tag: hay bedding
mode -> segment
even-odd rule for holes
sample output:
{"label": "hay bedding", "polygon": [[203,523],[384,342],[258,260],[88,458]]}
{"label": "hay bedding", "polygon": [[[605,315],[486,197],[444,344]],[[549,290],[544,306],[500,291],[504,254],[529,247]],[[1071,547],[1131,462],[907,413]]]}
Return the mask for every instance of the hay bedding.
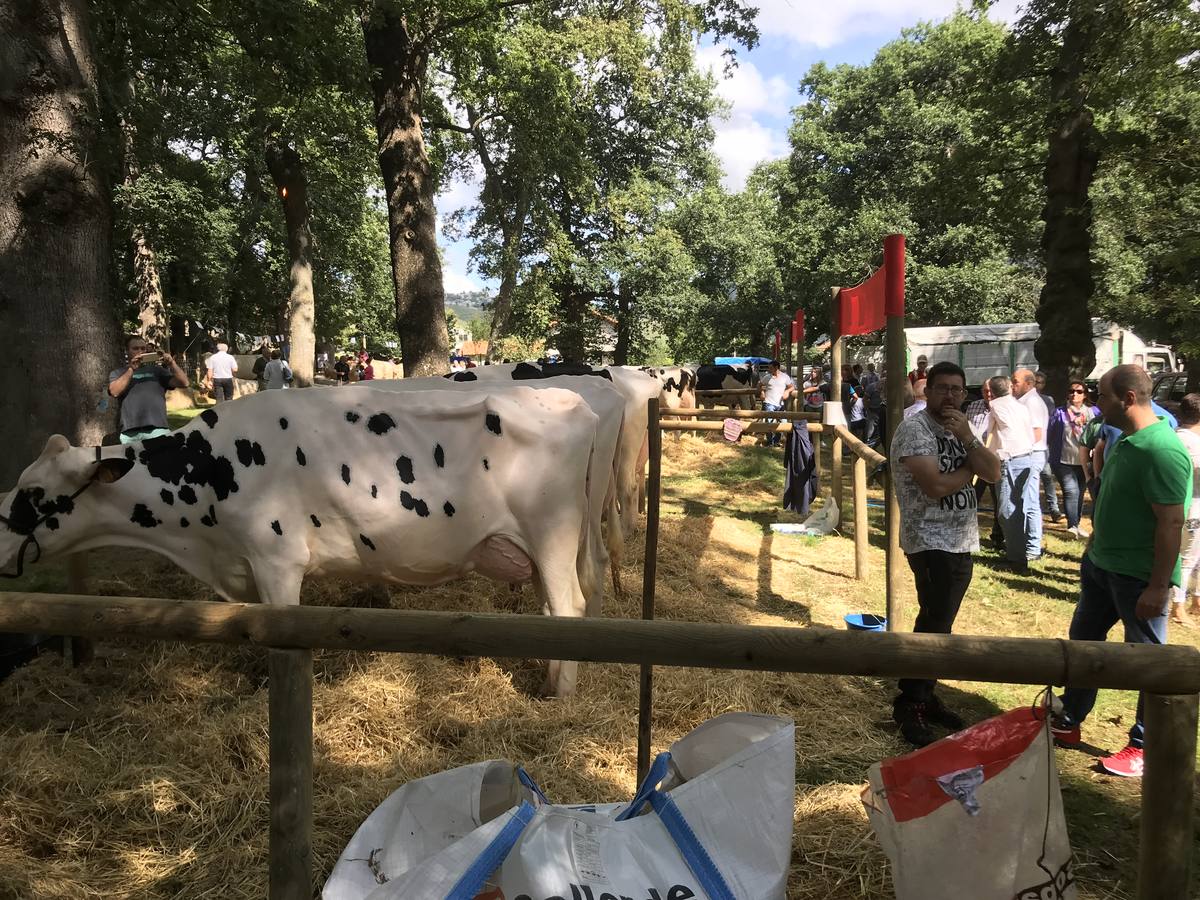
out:
{"label": "hay bedding", "polygon": [[[263,898],[267,892],[267,695],[265,654],[249,648],[112,642],[99,646],[97,663],[74,672],[48,654],[0,685],[0,898]],[[536,661],[482,660],[333,652],[315,655],[314,869],[322,881],[345,843],[367,814],[398,784],[445,768],[496,756],[521,761],[557,802],[618,801],[635,789],[637,667],[582,665],[579,694],[562,702],[531,697],[544,672]],[[655,748],[660,748],[713,715],[736,709],[792,716],[798,722],[796,844],[788,896],[798,898],[890,897],[885,862],[867,827],[857,794],[868,765],[901,749],[893,733],[876,725],[888,717],[889,686],[875,680],[659,668],[655,677]],[[812,610],[789,597],[813,591],[795,557],[795,544],[771,541],[758,524],[730,515],[682,516],[665,507],[660,542],[658,615],[666,619],[808,625]],[[210,596],[203,586],[148,553],[93,554],[96,593],[193,598]],[[474,578],[432,590],[390,588],[388,603],[397,608],[536,611],[532,593]],[[667,449],[666,474],[688,475],[737,450],[690,437]],[[379,590],[327,581],[306,586],[305,603],[381,605]],[[771,511],[776,499],[752,483],[715,492],[709,502],[749,501]],[[623,579],[628,591],[641,583],[641,531],[629,544]],[[606,601],[606,615],[638,617],[641,596]]]}

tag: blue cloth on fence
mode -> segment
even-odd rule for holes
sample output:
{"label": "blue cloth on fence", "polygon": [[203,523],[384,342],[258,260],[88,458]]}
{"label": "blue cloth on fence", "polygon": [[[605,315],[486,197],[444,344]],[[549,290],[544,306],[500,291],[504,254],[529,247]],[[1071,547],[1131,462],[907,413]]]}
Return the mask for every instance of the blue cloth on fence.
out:
{"label": "blue cloth on fence", "polygon": [[795,422],[787,435],[784,454],[785,460],[785,484],[783,500],[783,508],[803,516],[808,514],[810,504],[817,495],[819,489],[815,455],[807,424],[800,428],[801,422]]}

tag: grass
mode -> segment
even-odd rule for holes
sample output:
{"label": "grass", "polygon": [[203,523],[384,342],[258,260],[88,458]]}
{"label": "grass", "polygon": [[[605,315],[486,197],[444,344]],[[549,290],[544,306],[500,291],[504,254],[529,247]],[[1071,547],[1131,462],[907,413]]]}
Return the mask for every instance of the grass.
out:
{"label": "grass", "polygon": [[[0,685],[0,898],[246,898],[266,896],[266,661],[252,648],[116,641],[101,643],[96,664],[73,672],[48,653]],[[494,757],[521,761],[560,803],[619,801],[635,788],[637,668],[584,664],[576,697],[551,703],[532,696],[544,670],[536,661],[455,660],[394,654],[320,653],[315,660],[314,868],[322,881],[357,825],[396,785],[447,767]],[[689,437],[665,442],[656,614],[664,619],[839,628],[846,611],[883,612],[882,510],[871,509],[871,571],[865,583],[853,579],[853,544],[848,536],[800,537],[772,533],[768,523],[797,519],[779,508],[783,479],[779,451]],[[797,720],[797,808],[789,897],[797,900],[892,897],[886,861],[871,833],[858,798],[867,767],[906,750],[889,721],[894,685],[885,679],[662,668],[655,673],[654,750],[662,748],[712,715],[737,708],[789,716]],[[1100,774],[1089,751],[1056,750],[1072,843],[1080,864],[1080,898],[1113,900],[1134,896],[1140,785]],[[1003,572],[982,552],[955,631],[962,633],[1065,637],[1072,609],[1080,547],[1049,527],[1046,558],[1028,578]],[[472,577],[440,588],[379,590],[336,581],[305,584],[304,603],[433,609],[536,611],[533,595]],[[116,550],[90,553],[93,591],[110,595],[211,598],[205,587],[148,552]],[[1033,700],[1037,687],[949,682],[942,696],[972,721]],[[1128,693],[1103,692],[1084,734],[1094,753],[1123,747],[1136,700]],[[60,590],[66,585],[63,571],[49,563],[36,566],[13,590]],[[629,541],[621,572],[628,591],[641,583],[643,532]],[[641,596],[610,597],[604,614],[636,619]],[[1174,630],[1170,639],[1196,644],[1196,633]],[[916,600],[906,579],[903,592],[911,610]]]}

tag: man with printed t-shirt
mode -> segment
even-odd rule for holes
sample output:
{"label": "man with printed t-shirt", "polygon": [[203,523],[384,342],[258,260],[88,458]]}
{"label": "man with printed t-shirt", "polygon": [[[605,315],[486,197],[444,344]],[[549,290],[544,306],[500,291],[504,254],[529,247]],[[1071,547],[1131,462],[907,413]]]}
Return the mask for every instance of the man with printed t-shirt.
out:
{"label": "man with printed t-shirt", "polygon": [[[1169,424],[1156,415],[1150,404],[1151,380],[1141,366],[1123,365],[1110,370],[1100,380],[1098,402],[1106,423],[1120,429],[1122,434],[1105,465],[1093,516],[1093,534],[1081,564],[1081,589],[1069,631],[1070,640],[1104,641],[1113,626],[1121,622],[1126,643],[1166,644],[1171,587],[1181,585],[1180,547],[1183,527],[1191,502],[1193,479],[1191,457]],[[1052,733],[1062,744],[1080,743],[1080,726],[1092,710],[1098,693],[1095,689],[1068,687],[1062,697],[1063,713],[1052,720]],[[1118,776],[1139,777],[1143,774],[1144,696],[1140,694],[1127,748],[1099,761],[1103,770]]]}
{"label": "man with printed t-shirt", "polygon": [[[964,370],[951,362],[939,362],[928,370],[926,388],[927,408],[903,420],[896,429],[889,456],[894,462],[894,483],[901,519],[900,543],[914,574],[919,608],[914,631],[949,634],[971,579],[973,570],[972,553],[979,549],[976,493],[972,483],[977,476],[992,484],[1000,477],[1000,459],[972,433],[970,422],[959,409],[966,395]],[[936,681],[923,679],[901,679],[892,714],[904,737],[917,747],[933,742],[932,723],[958,730],[964,723],[955,713],[944,707],[934,693]]]}
{"label": "man with printed t-shirt", "polygon": [[[158,353],[142,337],[135,335],[128,339],[126,345],[127,364],[110,372],[108,393],[120,402],[120,441],[125,444],[169,434],[165,400],[166,391],[173,388],[187,387],[186,377],[171,355]],[[156,362],[160,355],[163,366]]]}

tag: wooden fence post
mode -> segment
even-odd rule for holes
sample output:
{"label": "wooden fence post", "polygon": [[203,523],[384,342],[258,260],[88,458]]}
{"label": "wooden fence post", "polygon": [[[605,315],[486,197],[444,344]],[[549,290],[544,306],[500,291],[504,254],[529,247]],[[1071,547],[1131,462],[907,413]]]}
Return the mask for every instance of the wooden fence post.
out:
{"label": "wooden fence post", "polygon": [[[653,398],[647,402],[648,415],[649,470],[647,496],[646,540],[643,570],[643,592],[642,619],[654,619],[657,552],[661,491],[661,430],[659,426],[659,399]],[[637,777],[639,785],[647,773],[650,762],[653,666],[643,663],[640,667],[638,728]]]}
{"label": "wooden fence post", "polygon": [[1191,859],[1194,850],[1193,816],[1199,695],[1164,695],[1144,693],[1145,737],[1137,898],[1141,900],[1170,900],[1197,895],[1189,890]]}
{"label": "wooden fence post", "polygon": [[313,893],[311,848],[312,844],[313,748],[312,701],[312,649],[272,649],[268,651],[269,661],[269,788],[270,810],[269,849],[269,900],[311,900]]}
{"label": "wooden fence post", "polygon": [[869,548],[868,531],[866,462],[864,458],[856,454],[853,466],[854,539],[855,547],[855,579],[864,581],[868,574],[868,552]]}
{"label": "wooden fence post", "polygon": [[886,515],[886,602],[887,627],[889,631],[903,630],[907,623],[901,595],[901,578],[905,566],[900,544],[901,519],[895,488],[894,472],[900,461],[890,459],[890,450],[895,430],[903,418],[905,393],[904,382],[907,377],[906,357],[907,347],[904,327],[905,263],[905,241],[903,235],[889,235],[884,242],[884,265],[887,270],[885,286],[886,334],[886,427],[884,455],[889,456],[888,473],[885,483]]}
{"label": "wooden fence post", "polygon": [[[838,332],[837,327],[840,288],[834,288],[831,304],[831,383],[830,402],[841,403],[842,380],[841,371],[844,350],[842,338]],[[836,429],[831,437],[830,480],[831,497],[837,505],[839,518],[838,524],[840,528],[846,519],[844,505],[843,476],[843,443]]]}
{"label": "wooden fence post", "polygon": [[[88,582],[88,559],[86,551],[72,554],[67,559],[68,592],[77,595],[85,595],[90,593]],[[64,656],[69,665],[74,668],[94,660],[95,642],[85,637],[74,636],[63,637]]]}

